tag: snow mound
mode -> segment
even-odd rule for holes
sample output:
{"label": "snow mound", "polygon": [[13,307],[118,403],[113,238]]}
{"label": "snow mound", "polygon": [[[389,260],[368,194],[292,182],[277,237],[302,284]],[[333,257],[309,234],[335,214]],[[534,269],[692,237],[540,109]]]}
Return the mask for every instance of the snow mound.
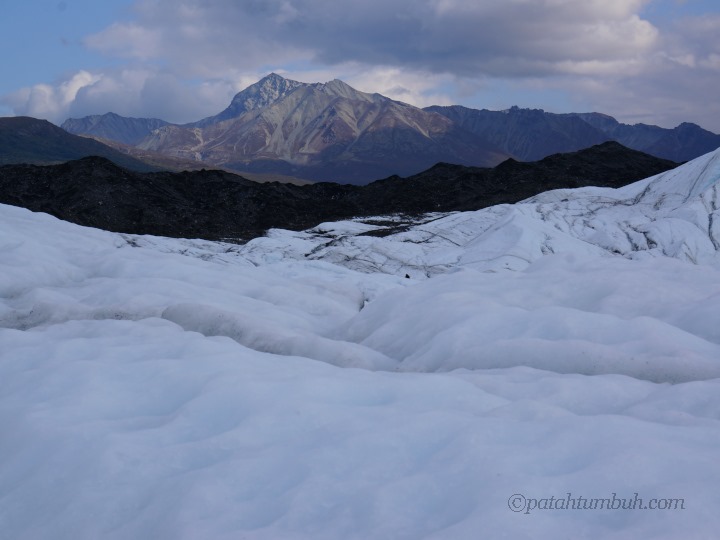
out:
{"label": "snow mound", "polygon": [[[614,375],[589,377],[519,368],[445,374],[389,373],[337,368],[321,362],[256,352],[226,338],[209,338],[158,318],[137,321],[72,321],[27,331],[3,330],[0,369],[0,491],[0,519],[7,538],[41,540],[168,538],[199,539],[472,538],[501,531],[515,538],[560,537],[646,538],[711,537],[720,525],[716,511],[720,469],[716,461],[720,435],[720,380],[667,385]],[[508,508],[508,498],[517,492],[531,498],[604,497],[682,498],[684,511],[540,511],[517,515]]]}
{"label": "snow mound", "polygon": [[162,318],[174,322],[185,330],[198,332],[206,336],[226,336],[249,348],[259,351],[288,356],[302,356],[319,360],[343,367],[355,367],[369,369],[394,369],[397,363],[380,353],[353,343],[335,341],[312,333],[289,329],[271,318],[264,321],[255,314],[226,311],[199,304],[178,304],[166,308],[162,314]]}

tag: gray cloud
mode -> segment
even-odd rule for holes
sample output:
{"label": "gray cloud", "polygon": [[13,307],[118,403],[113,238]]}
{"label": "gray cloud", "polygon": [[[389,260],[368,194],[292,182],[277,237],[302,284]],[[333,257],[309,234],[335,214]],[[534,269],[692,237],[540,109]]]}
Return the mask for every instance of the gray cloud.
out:
{"label": "gray cloud", "polygon": [[351,62],[409,67],[431,72],[464,75],[515,76],[601,70],[604,63],[615,67],[647,51],[657,39],[657,29],[636,15],[644,0],[487,0],[483,2],[460,0],[369,0],[354,3],[323,0],[271,0],[240,2],[229,0],[184,1],[179,7],[174,0],[156,0],[139,2],[138,18],[134,23],[117,24],[87,39],[89,46],[107,53],[144,59],[155,57],[168,59],[180,69],[201,75],[210,70],[240,70],[280,61],[308,60],[330,65]]}

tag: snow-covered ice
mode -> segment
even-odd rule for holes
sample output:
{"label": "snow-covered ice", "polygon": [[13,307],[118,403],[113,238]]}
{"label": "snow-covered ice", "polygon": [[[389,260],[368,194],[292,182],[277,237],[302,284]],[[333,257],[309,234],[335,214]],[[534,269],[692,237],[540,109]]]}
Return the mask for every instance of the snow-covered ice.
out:
{"label": "snow-covered ice", "polygon": [[[12,206],[0,206],[0,539],[229,539],[714,538],[720,528],[720,460],[720,213],[718,209],[720,150],[669,172],[617,190],[593,188],[548,192],[523,202],[474,212],[427,216],[408,229],[381,237],[365,234],[389,226],[393,218],[324,224],[306,232],[274,231],[243,246],[203,241],[115,234],[77,226]],[[510,508],[515,493],[536,500],[573,498],[682,499],[683,510],[581,510]]]}

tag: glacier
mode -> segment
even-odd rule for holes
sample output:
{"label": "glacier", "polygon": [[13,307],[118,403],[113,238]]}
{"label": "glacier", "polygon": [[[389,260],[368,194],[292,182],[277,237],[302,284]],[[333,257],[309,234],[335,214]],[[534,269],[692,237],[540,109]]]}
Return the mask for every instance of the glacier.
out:
{"label": "glacier", "polygon": [[[719,528],[720,360],[719,150],[668,172],[619,189],[587,188],[547,192],[517,204],[460,213],[378,217],[323,224],[303,232],[275,230],[244,245],[113,233],[85,228],[12,206],[0,205],[0,537],[19,539],[248,539],[591,538],[712,538]],[[682,500],[682,510],[514,508],[515,494],[530,500],[571,497]]]}

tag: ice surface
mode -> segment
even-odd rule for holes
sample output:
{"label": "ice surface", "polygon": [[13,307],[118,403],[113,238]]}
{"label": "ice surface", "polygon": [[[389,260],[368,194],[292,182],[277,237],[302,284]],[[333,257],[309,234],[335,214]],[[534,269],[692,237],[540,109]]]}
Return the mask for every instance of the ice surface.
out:
{"label": "ice surface", "polygon": [[[524,202],[474,212],[424,217],[406,230],[382,237],[365,234],[392,230],[393,219],[328,223],[306,232],[274,231],[245,245],[115,234],[80,227],[12,206],[0,206],[0,537],[16,539],[236,539],[713,538],[720,529],[720,463],[720,265],[718,261],[718,152],[620,190],[590,188],[549,192]],[[515,513],[508,507],[508,497],[564,498],[568,495],[587,498],[683,498],[684,510],[543,510]]]}
{"label": "ice surface", "polygon": [[[498,368],[524,365],[563,373],[599,374],[616,373],[657,382],[674,382],[718,378],[720,372],[720,272],[708,266],[693,266],[674,260],[629,261],[622,259],[582,259],[552,254],[529,266],[526,272],[491,274],[468,270],[437,277],[410,288],[390,292],[371,304],[336,331],[337,336],[363,344],[400,361],[399,370],[435,371],[462,368]],[[414,339],[399,339],[404,335],[414,335]]]}

